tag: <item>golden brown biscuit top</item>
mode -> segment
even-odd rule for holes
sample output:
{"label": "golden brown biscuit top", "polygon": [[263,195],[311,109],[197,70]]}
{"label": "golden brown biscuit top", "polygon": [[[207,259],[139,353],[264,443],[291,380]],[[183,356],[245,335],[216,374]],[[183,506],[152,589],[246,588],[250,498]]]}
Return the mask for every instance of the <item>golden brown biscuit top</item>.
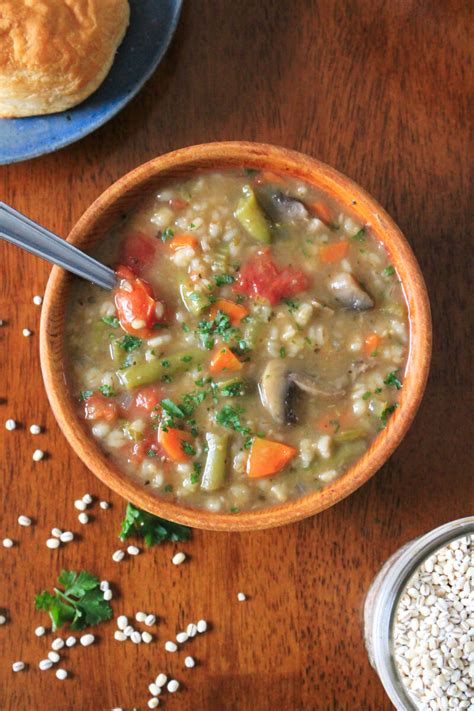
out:
{"label": "golden brown biscuit top", "polygon": [[117,36],[117,26],[128,21],[128,0],[0,0],[0,74],[4,75],[21,73],[54,76],[67,79],[68,86],[77,90],[88,83],[100,70]]}

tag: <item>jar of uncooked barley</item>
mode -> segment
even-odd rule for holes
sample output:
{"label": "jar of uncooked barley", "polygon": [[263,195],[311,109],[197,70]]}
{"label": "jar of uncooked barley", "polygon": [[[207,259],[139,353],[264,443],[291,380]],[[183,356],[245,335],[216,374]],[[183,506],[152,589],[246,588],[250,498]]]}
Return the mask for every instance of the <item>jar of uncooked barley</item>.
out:
{"label": "jar of uncooked barley", "polygon": [[398,711],[448,711],[452,709],[474,710],[474,516],[447,523],[405,544],[388,559],[373,581],[366,598],[364,610],[364,630],[365,642],[371,664],[377,672],[387,694]]}

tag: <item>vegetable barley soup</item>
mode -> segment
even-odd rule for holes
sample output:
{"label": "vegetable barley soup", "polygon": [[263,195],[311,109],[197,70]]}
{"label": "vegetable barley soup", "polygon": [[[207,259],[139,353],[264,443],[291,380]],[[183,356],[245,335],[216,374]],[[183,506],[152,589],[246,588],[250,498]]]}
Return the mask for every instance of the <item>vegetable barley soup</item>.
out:
{"label": "vegetable barley soup", "polygon": [[114,294],[83,282],[74,285],[67,327],[67,351],[70,388],[88,428],[112,460],[162,498],[216,512],[237,512],[281,503],[326,486],[360,457],[396,409],[409,347],[409,320],[401,285],[384,247],[372,236],[370,226],[359,224],[347,209],[335,204],[310,184],[264,171],[238,170],[196,175],[164,187],[102,242],[95,256],[115,267],[119,283]]}

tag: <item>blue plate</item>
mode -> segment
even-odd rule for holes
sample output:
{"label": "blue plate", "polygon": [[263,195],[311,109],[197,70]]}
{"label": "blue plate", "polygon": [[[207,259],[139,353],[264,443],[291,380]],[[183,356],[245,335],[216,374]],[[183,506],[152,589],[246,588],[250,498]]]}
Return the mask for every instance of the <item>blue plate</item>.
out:
{"label": "blue plate", "polygon": [[130,0],[131,12],[130,22],[124,40],[118,50],[111,71],[99,89],[85,101],[73,109],[52,115],[14,119],[0,119],[0,164],[9,164],[49,153],[79,140],[107,122],[132,99],[152,74],[162,58],[175,31],[181,10],[182,0]]}

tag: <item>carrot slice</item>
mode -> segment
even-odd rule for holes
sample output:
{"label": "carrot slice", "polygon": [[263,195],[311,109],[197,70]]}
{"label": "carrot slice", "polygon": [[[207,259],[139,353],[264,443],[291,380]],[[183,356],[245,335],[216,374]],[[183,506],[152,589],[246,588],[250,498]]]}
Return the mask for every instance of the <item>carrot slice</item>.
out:
{"label": "carrot slice", "polygon": [[349,243],[346,239],[338,242],[322,246],[320,250],[320,257],[322,262],[327,263],[331,263],[339,261],[343,259],[346,255],[349,247]]}
{"label": "carrot slice", "polygon": [[175,462],[182,463],[189,461],[192,455],[185,451],[185,447],[184,443],[188,443],[191,447],[194,441],[190,433],[183,430],[168,427],[164,428],[161,425],[158,431],[158,442],[163,448],[168,458]]}
{"label": "carrot slice", "polygon": [[332,223],[331,214],[327,205],[323,202],[318,201],[308,205],[311,212],[312,212],[323,222],[328,226]]}
{"label": "carrot slice", "polygon": [[196,236],[192,234],[185,233],[183,234],[174,236],[168,244],[170,249],[173,251],[189,246],[195,249],[199,246],[199,242]]}
{"label": "carrot slice", "polygon": [[251,478],[259,478],[273,475],[282,470],[291,459],[297,454],[297,450],[293,447],[274,441],[256,437],[253,441],[247,463],[247,475]]}
{"label": "carrot slice", "polygon": [[227,346],[219,346],[214,352],[211,361],[209,369],[212,374],[216,374],[224,370],[231,371],[238,371],[242,369],[243,365]]}
{"label": "carrot slice", "polygon": [[372,356],[375,352],[380,343],[380,337],[377,333],[372,333],[367,336],[365,340],[363,349],[366,356]]}
{"label": "carrot slice", "polygon": [[249,311],[245,307],[230,300],[224,299],[218,299],[212,306],[209,313],[210,320],[214,320],[218,311],[225,313],[230,319],[232,327],[239,324],[241,320],[249,314]]}

